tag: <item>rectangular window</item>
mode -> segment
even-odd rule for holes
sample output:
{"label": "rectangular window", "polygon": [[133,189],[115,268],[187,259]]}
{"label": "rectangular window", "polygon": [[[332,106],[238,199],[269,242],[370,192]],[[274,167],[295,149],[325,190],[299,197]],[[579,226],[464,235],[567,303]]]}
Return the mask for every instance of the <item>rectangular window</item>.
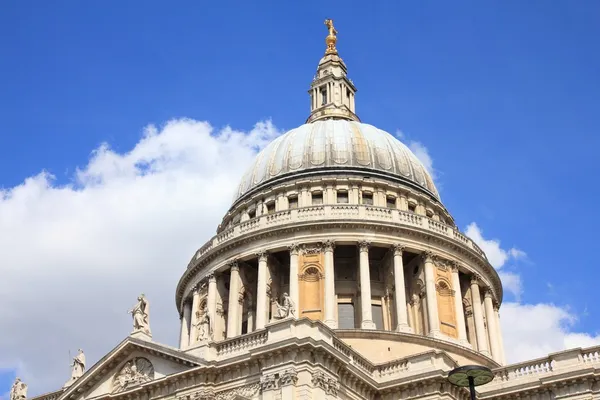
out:
{"label": "rectangular window", "polygon": [[412,212],[416,212],[416,205],[412,203],[409,203],[408,206],[408,210]]}
{"label": "rectangular window", "polygon": [[363,192],[362,195],[362,204],[367,205],[373,205],[373,194],[369,192]]}
{"label": "rectangular window", "polygon": [[337,203],[342,203],[346,204],[349,203],[349,199],[348,192],[346,191],[337,191]]}
{"label": "rectangular window", "polygon": [[373,321],[377,330],[384,330],[383,317],[383,313],[382,306],[379,304],[373,304],[371,305],[372,311],[372,315]]}
{"label": "rectangular window", "polygon": [[355,320],[355,312],[353,303],[338,303],[338,329],[356,329]]}
{"label": "rectangular window", "polygon": [[327,90],[324,88],[322,88],[321,90],[322,100],[322,104],[320,105],[324,105],[327,104]]}
{"label": "rectangular window", "polygon": [[388,196],[386,199],[386,204],[388,208],[395,209],[396,207],[396,198],[394,197]]}
{"label": "rectangular window", "polygon": [[247,334],[248,332],[248,321],[246,320],[245,319],[242,323],[242,327],[241,334]]}
{"label": "rectangular window", "polygon": [[319,205],[323,204],[323,193],[321,192],[313,192],[311,198],[312,196],[312,205]]}
{"label": "rectangular window", "polygon": [[289,209],[293,209],[298,208],[298,197],[296,196],[290,196],[288,199]]}
{"label": "rectangular window", "polygon": [[251,219],[256,217],[256,210],[254,209],[250,210],[249,209],[248,214],[249,218]]}
{"label": "rectangular window", "polygon": [[267,209],[267,214],[271,214],[275,213],[275,203],[273,202],[266,205]]}

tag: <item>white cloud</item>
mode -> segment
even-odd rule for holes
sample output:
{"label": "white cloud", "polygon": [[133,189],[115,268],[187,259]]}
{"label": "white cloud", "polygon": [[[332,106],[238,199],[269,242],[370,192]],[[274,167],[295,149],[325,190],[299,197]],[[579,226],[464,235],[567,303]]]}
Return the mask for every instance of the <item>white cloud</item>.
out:
{"label": "white cloud", "polygon": [[433,166],[433,160],[430,155],[427,148],[421,143],[415,141],[411,141],[408,146],[413,153],[421,162],[425,168],[429,173],[434,180],[436,176]]}
{"label": "white cloud", "polygon": [[76,172],[71,185],[58,186],[50,173],[44,172],[27,179],[19,186],[0,192],[0,327],[0,369],[16,369],[20,377],[30,385],[30,394],[56,389],[69,377],[69,350],[85,349],[88,361],[96,361],[126,336],[131,331],[131,318],[126,312],[134,303],[138,294],[143,291],[152,303],[151,323],[155,340],[176,345],[179,323],[174,301],[175,285],[195,251],[211,237],[231,202],[236,183],[254,158],[256,151],[279,134],[270,121],[257,124],[250,132],[240,132],[227,128],[215,132],[208,123],[189,120],[174,120],[159,129],[150,125],[138,144],[128,153],[120,154],[103,145],[93,153],[89,164]]}
{"label": "white cloud", "polygon": [[474,221],[466,227],[465,234],[471,238],[486,254],[491,265],[498,269],[500,269],[510,259],[518,259],[525,258],[527,253],[514,247],[508,250],[502,249],[500,241],[496,239],[484,239],[482,231]]}
{"label": "white cloud", "polygon": [[511,293],[514,297],[516,301],[520,301],[521,295],[523,292],[522,284],[520,275],[512,272],[501,271],[499,274],[503,287],[504,291]]}

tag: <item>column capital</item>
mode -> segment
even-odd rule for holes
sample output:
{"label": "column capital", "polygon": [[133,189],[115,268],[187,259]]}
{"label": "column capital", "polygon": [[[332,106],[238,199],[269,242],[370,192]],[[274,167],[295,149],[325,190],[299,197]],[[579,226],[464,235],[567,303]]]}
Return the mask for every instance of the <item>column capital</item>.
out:
{"label": "column capital", "polygon": [[322,247],[325,252],[333,252],[335,247],[335,242],[332,240],[327,240],[322,243]]}
{"label": "column capital", "polygon": [[494,299],[493,300],[493,308],[495,312],[499,312],[500,305],[498,301]]}
{"label": "column capital", "polygon": [[213,283],[216,282],[216,276],[214,272],[211,272],[207,277],[207,279],[209,283]]}
{"label": "column capital", "polygon": [[296,243],[293,243],[287,246],[291,255],[298,255],[300,250],[300,245]]}
{"label": "column capital", "polygon": [[361,252],[368,252],[368,250],[371,244],[369,241],[365,240],[360,240],[362,241],[358,241],[358,245],[360,253]]}
{"label": "column capital", "polygon": [[471,285],[479,285],[482,281],[481,277],[477,274],[473,274],[471,277],[470,282]]}
{"label": "column capital", "polygon": [[233,261],[228,264],[228,265],[231,271],[239,271],[239,266],[237,261]]}
{"label": "column capital", "polygon": [[194,296],[195,295],[199,294],[200,288],[200,283],[196,283],[192,288],[192,292]]}
{"label": "column capital", "polygon": [[435,255],[436,254],[429,250],[422,252],[421,255],[420,255],[424,262],[433,262]]}
{"label": "column capital", "polygon": [[494,302],[494,294],[490,287],[486,287],[484,290],[484,298],[491,298]]}
{"label": "column capital", "polygon": [[458,262],[454,261],[450,261],[449,264],[450,268],[453,273],[458,273],[459,271],[460,264]]}
{"label": "column capital", "polygon": [[293,369],[287,369],[280,375],[279,380],[280,386],[296,385],[297,381],[298,381],[297,372]]}
{"label": "column capital", "polygon": [[257,252],[256,255],[258,258],[259,262],[266,262],[269,254],[267,251],[261,250]]}
{"label": "column capital", "polygon": [[406,247],[405,245],[397,243],[392,246],[392,248],[394,256],[402,256],[403,253]]}

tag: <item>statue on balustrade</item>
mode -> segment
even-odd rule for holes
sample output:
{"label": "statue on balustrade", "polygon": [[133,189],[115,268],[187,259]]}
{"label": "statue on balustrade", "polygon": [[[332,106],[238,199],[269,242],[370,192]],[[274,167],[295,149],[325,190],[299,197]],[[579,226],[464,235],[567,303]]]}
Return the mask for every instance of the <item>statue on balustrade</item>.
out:
{"label": "statue on balustrade", "polygon": [[197,321],[198,319],[197,328],[198,333],[197,340],[202,341],[212,340],[213,336],[212,326],[211,321],[211,316],[210,316],[206,305],[205,304],[201,312],[197,310]]}
{"label": "statue on balustrade", "polygon": [[27,397],[27,390],[28,388],[26,384],[22,382],[20,378],[18,377],[17,377],[10,390],[10,400],[25,400]]}
{"label": "statue on balustrade", "polygon": [[129,312],[133,318],[133,324],[134,332],[141,331],[151,336],[151,333],[149,323],[149,303],[144,294],[142,294],[137,298],[138,302]]}
{"label": "statue on balustrade", "polygon": [[71,378],[65,383],[64,387],[67,387],[71,385],[79,378],[84,374],[85,370],[86,361],[85,356],[82,349],[78,349],[78,354],[72,359],[71,370]]}
{"label": "statue on balustrade", "polygon": [[282,305],[277,301],[277,309],[278,315],[275,317],[278,319],[282,319],[291,316],[295,317],[295,306],[289,295],[284,292],[283,297]]}

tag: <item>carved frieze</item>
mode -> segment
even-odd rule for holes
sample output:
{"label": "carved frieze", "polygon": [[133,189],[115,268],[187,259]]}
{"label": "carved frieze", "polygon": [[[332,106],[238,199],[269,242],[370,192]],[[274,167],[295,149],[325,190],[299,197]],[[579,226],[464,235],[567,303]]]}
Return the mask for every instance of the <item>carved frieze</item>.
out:
{"label": "carved frieze", "polygon": [[280,386],[296,385],[296,384],[298,380],[297,372],[293,369],[286,369],[280,376]]}
{"label": "carved frieze", "polygon": [[223,391],[217,393],[214,399],[219,400],[233,400],[237,397],[248,398],[252,398],[258,391],[260,387],[260,383],[255,383],[253,384],[247,385]]}
{"label": "carved frieze", "polygon": [[276,375],[274,374],[268,374],[270,375],[265,375],[260,378],[260,388],[261,392],[277,389],[278,385],[278,380]]}
{"label": "carved frieze", "polygon": [[322,245],[320,244],[313,244],[311,245],[303,245],[301,251],[303,255],[311,255],[320,254],[322,251]]}
{"label": "carved frieze", "polygon": [[135,357],[125,363],[121,370],[116,375],[113,381],[113,393],[116,393],[124,391],[132,387],[145,383],[154,379],[154,368],[151,362],[147,359],[143,357]]}

